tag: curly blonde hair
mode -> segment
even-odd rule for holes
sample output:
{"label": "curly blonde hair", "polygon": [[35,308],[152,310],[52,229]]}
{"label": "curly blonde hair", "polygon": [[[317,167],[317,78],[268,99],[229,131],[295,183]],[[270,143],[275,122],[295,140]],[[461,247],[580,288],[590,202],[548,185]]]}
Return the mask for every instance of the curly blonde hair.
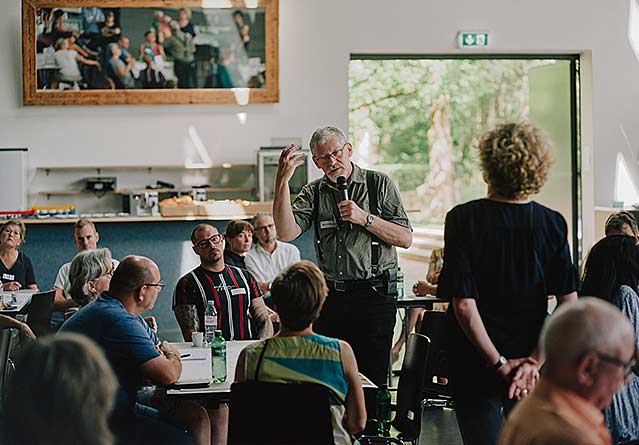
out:
{"label": "curly blonde hair", "polygon": [[485,180],[488,184],[491,192],[510,199],[522,199],[534,194],[538,193],[547,180],[549,171],[553,161],[550,142],[542,130],[527,122],[503,124],[486,133],[479,142],[479,152],[481,165]]}

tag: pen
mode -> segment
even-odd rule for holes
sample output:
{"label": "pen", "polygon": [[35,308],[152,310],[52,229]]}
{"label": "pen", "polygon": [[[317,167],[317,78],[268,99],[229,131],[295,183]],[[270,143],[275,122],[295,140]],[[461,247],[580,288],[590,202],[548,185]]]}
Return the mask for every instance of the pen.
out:
{"label": "pen", "polygon": [[182,359],[182,358],[186,358],[191,356],[191,354],[183,354],[179,357]]}

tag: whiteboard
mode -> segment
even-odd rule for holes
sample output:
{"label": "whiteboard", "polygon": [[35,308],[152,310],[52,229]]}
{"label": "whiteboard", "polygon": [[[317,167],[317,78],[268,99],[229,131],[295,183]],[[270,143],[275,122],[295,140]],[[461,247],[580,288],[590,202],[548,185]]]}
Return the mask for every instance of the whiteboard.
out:
{"label": "whiteboard", "polygon": [[27,148],[0,148],[0,188],[3,192],[0,196],[0,211],[5,211],[26,210],[27,206],[26,173],[26,164]]}

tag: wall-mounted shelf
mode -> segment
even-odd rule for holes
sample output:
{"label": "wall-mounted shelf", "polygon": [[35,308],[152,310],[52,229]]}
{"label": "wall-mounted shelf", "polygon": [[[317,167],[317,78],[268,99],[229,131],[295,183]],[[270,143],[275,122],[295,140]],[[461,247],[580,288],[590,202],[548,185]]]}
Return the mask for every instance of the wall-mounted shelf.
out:
{"label": "wall-mounted shelf", "polygon": [[[40,195],[47,196],[48,199],[51,196],[74,195],[85,194],[83,193],[100,195],[108,193],[124,195],[133,194],[139,194],[147,192],[170,193],[190,193],[193,189],[173,189],[164,188],[160,189],[120,189],[113,191],[96,192],[85,190],[72,190],[50,191],[41,191],[37,193]],[[255,187],[212,187],[203,189],[207,192],[216,193],[248,193],[255,192]]]}
{"label": "wall-mounted shelf", "polygon": [[133,166],[129,165],[115,166],[47,166],[36,167],[36,171],[44,171],[47,176],[52,172],[57,171],[76,171],[95,170],[98,175],[102,174],[102,170],[147,170],[149,174],[154,170],[177,170],[181,169],[188,170],[226,169],[240,169],[253,168],[256,164],[240,164],[225,163],[221,164],[205,164],[159,165],[143,165]]}

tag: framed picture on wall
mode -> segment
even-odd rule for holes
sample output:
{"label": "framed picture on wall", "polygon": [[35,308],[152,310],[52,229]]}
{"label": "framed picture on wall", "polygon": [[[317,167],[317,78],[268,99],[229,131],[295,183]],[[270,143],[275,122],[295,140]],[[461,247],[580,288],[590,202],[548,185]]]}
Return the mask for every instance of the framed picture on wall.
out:
{"label": "framed picture on wall", "polygon": [[279,102],[278,0],[100,0],[22,0],[23,37],[23,100],[26,105],[140,104],[227,104],[274,103]]}

